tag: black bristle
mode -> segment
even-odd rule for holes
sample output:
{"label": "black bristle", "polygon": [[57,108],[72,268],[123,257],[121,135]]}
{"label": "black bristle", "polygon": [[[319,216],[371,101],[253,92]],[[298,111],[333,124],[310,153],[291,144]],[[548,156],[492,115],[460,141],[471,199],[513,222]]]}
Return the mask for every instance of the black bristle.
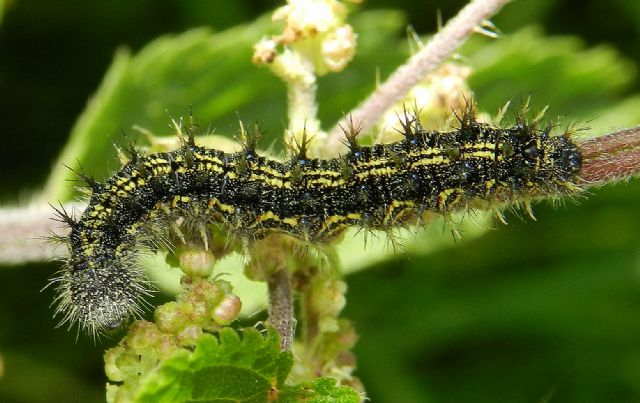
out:
{"label": "black bristle", "polygon": [[62,165],[74,173],[79,178],[82,183],[83,187],[90,189],[94,193],[102,191],[102,184],[85,172],[79,161],[78,160],[79,169],[74,169],[67,165],[63,163]]}
{"label": "black bristle", "polygon": [[413,112],[409,111],[403,103],[403,116],[397,116],[402,130],[399,132],[403,135],[407,141],[412,142],[416,139],[416,135],[422,130],[418,117],[418,112],[415,108]]}
{"label": "black bristle", "polygon": [[54,209],[56,217],[55,220],[63,223],[67,225],[71,228],[74,228],[77,224],[76,220],[69,214],[61,203],[59,209],[51,204],[49,205]]}
{"label": "black bristle", "polygon": [[195,146],[195,133],[196,133],[198,129],[198,125],[194,118],[192,106],[190,106],[189,109],[189,126],[187,129],[187,144],[190,146]]}
{"label": "black bristle", "polygon": [[295,153],[291,161],[295,164],[304,165],[308,159],[308,152],[309,146],[313,138],[308,137],[307,132],[305,127],[303,130],[301,141],[298,141],[297,137],[293,136],[293,140],[295,144]]}
{"label": "black bristle", "polygon": [[353,116],[349,114],[348,123],[348,127],[346,128],[340,125],[340,127],[344,134],[346,141],[341,141],[344,145],[348,147],[351,153],[356,152],[360,147],[357,142],[357,138],[361,132],[361,127],[359,123],[356,125],[353,120]]}
{"label": "black bristle", "polygon": [[460,128],[463,134],[466,134],[472,131],[472,126],[477,123],[475,112],[475,104],[473,100],[465,98],[465,105],[464,109],[460,114],[455,110],[452,111],[459,123]]}
{"label": "black bristle", "polygon": [[130,162],[136,163],[141,157],[141,156],[139,152],[133,143],[128,143],[126,147],[123,150],[128,158],[132,161]]}
{"label": "black bristle", "polygon": [[258,142],[262,134],[257,123],[254,123],[252,132],[245,129],[243,124],[240,121],[240,141],[242,145],[244,152],[248,155],[255,155],[257,147]]}

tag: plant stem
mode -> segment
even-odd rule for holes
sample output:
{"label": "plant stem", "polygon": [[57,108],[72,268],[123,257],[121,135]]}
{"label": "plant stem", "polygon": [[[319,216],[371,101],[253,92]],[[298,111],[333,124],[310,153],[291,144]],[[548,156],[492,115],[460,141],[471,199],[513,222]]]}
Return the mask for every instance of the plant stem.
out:
{"label": "plant stem", "polygon": [[[21,264],[32,262],[49,260],[63,256],[68,252],[60,245],[45,241],[54,234],[61,235],[68,233],[68,228],[53,219],[53,209],[48,204],[33,204],[28,206],[19,208],[0,208],[0,263],[7,264]],[[74,202],[63,206],[66,211],[75,212],[84,208]]]}
{"label": "plant stem", "polygon": [[298,77],[287,82],[288,86],[288,105],[289,129],[291,133],[295,134],[302,131],[305,127],[313,133],[317,131],[318,124],[317,119],[316,88],[316,81],[312,63],[299,55],[301,70]]}
{"label": "plant stem", "polygon": [[498,12],[509,0],[476,0],[471,2],[460,11],[457,16],[450,20],[443,29],[434,36],[428,44],[401,66],[363,102],[355,109],[345,115],[330,131],[326,142],[325,151],[329,154],[334,154],[341,148],[344,135],[341,127],[349,127],[350,121],[362,131],[366,131],[373,127],[380,117],[396,103],[400,101],[408,92],[454,53],[475,30],[486,20]]}
{"label": "plant stem", "polygon": [[619,180],[627,179],[631,176],[640,174],[640,126],[627,129],[585,141],[579,145],[583,160],[580,177],[588,186],[601,185]]}
{"label": "plant stem", "polygon": [[271,275],[267,281],[268,286],[269,308],[269,321],[279,332],[281,339],[281,351],[290,351],[294,339],[296,322],[294,315],[290,278],[288,270],[283,269],[277,271]]}

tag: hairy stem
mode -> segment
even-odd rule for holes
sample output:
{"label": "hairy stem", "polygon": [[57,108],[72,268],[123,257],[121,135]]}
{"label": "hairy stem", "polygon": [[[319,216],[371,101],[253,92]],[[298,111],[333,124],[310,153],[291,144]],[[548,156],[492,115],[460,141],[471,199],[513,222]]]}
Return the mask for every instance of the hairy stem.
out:
{"label": "hairy stem", "polygon": [[304,60],[303,64],[307,69],[306,74],[301,74],[300,79],[288,81],[288,104],[289,130],[293,133],[300,131],[307,125],[313,126],[311,129],[315,132],[318,125],[317,119],[316,88],[315,74],[312,65],[309,61]]}
{"label": "hairy stem", "polygon": [[281,339],[281,351],[290,351],[294,339],[296,322],[294,315],[293,303],[289,272],[285,269],[277,271],[270,276],[267,281],[268,286],[269,308],[269,321],[279,332]]}
{"label": "hairy stem", "polygon": [[318,131],[320,124],[317,118],[316,89],[316,76],[314,67],[311,61],[295,50],[287,50],[275,60],[271,66],[274,73],[280,77],[287,84],[288,98],[288,116],[289,120],[288,129],[285,134],[285,144],[301,144],[304,130],[314,134]]}
{"label": "hairy stem", "polygon": [[449,21],[444,28],[433,37],[431,41],[399,68],[364,101],[355,109],[348,113],[330,130],[325,149],[328,154],[333,154],[340,149],[344,135],[341,127],[349,127],[351,119],[354,127],[358,127],[362,132],[370,129],[386,111],[403,98],[410,90],[456,51],[462,44],[484,21],[498,12],[509,0],[474,0],[461,10],[458,15]]}
{"label": "hairy stem", "polygon": [[640,126],[623,130],[600,137],[588,140],[579,145],[583,158],[583,162],[580,174],[581,179],[588,185],[600,185],[628,178],[640,172]]}
{"label": "hairy stem", "polygon": [[[19,208],[0,208],[0,263],[7,264],[22,264],[30,262],[49,260],[63,256],[67,253],[66,249],[60,245],[45,240],[55,234],[64,236],[69,230],[61,223],[53,219],[53,209],[47,204],[35,204]],[[79,204],[70,203],[62,207],[67,211],[73,212],[83,208]]]}

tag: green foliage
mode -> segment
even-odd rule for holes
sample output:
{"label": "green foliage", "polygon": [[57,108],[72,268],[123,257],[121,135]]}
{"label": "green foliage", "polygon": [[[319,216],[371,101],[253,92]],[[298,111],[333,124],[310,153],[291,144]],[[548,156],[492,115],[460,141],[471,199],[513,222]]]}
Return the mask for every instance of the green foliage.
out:
{"label": "green foliage", "polygon": [[272,386],[279,388],[283,386],[284,378],[293,364],[290,353],[279,352],[279,341],[275,331],[270,331],[264,339],[257,330],[247,330],[242,332],[242,339],[233,329],[225,328],[219,332],[219,341],[213,335],[205,334],[198,339],[193,352],[181,350],[162,362],[155,374],[141,384],[138,396],[139,402],[180,402],[194,400],[226,399],[244,401],[266,401]]}
{"label": "green foliage", "polygon": [[219,339],[210,334],[204,334],[198,339],[192,352],[183,349],[178,351],[159,365],[153,373],[142,381],[136,397],[136,402],[177,402],[203,401],[218,402],[264,402],[268,401],[289,402],[307,401],[312,402],[360,402],[359,395],[351,388],[337,386],[334,380],[323,378],[294,386],[285,385],[285,380],[293,364],[293,358],[291,353],[280,351],[279,337],[273,329],[268,330],[264,337],[255,329],[244,329],[239,335],[234,329],[224,328],[218,334]]}
{"label": "green foliage", "polygon": [[319,378],[312,381],[302,383],[293,387],[286,387],[278,397],[278,402],[287,403],[303,402],[318,403],[357,403],[361,401],[361,398],[356,391],[347,387],[340,387],[336,386],[336,381],[330,378]]}

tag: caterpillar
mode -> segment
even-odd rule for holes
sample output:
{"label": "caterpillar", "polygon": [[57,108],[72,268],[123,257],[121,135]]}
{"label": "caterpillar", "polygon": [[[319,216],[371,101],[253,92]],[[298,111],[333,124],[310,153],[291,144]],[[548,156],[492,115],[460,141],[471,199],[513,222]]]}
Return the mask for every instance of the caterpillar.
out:
{"label": "caterpillar", "polygon": [[422,223],[424,213],[446,214],[471,209],[475,202],[492,205],[517,204],[538,198],[567,196],[580,192],[581,151],[568,134],[551,135],[552,125],[542,128],[522,120],[512,127],[500,128],[477,121],[470,111],[459,119],[459,128],[444,132],[423,130],[416,117],[401,120],[403,139],[394,143],[359,146],[354,129],[346,133],[348,152],[336,158],[318,159],[307,156],[306,140],[288,161],[283,162],[259,155],[256,150],[257,136],[246,136],[242,151],[231,153],[197,146],[191,133],[178,150],[143,156],[133,153],[130,161],[103,184],[81,174],[92,192],[88,206],[79,219],[75,220],[62,209],[57,212],[72,230],[65,240],[70,254],[58,276],[51,280],[57,289],[56,315],[63,315],[62,323],[78,324],[81,329],[96,334],[107,332],[139,314],[149,286],[135,261],[139,248],[156,246],[149,228],[180,216],[187,209],[197,212],[202,221],[220,223],[240,238],[256,238],[278,231],[309,242],[329,242],[351,226],[385,230]]}

